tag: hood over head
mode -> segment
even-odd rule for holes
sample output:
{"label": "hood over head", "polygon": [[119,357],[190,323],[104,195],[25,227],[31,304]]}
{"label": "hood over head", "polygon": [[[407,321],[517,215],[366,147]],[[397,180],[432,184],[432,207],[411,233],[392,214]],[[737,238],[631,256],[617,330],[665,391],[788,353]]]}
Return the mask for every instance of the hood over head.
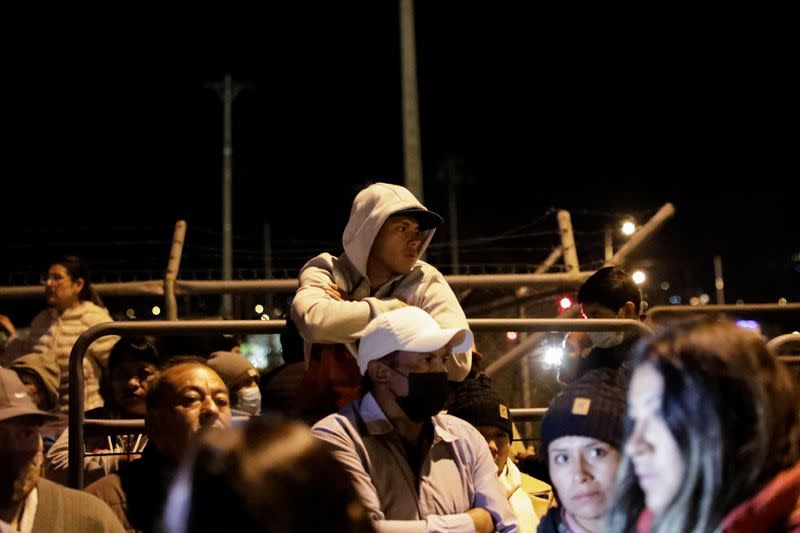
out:
{"label": "hood over head", "polygon": [[383,183],[375,183],[360,191],[354,199],[348,223],[343,233],[342,242],[347,257],[362,276],[367,277],[367,260],[375,238],[385,221],[393,214],[407,214],[418,219],[422,232],[422,242],[420,246],[418,259],[424,254],[437,227],[443,220],[440,216],[424,207],[408,189],[399,185]]}

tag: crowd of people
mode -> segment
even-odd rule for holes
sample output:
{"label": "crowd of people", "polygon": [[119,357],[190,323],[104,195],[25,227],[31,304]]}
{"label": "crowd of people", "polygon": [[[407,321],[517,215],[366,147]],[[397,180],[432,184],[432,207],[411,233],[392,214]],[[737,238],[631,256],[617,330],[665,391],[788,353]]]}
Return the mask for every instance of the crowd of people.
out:
{"label": "crowd of people", "polygon": [[[651,336],[613,331],[566,335],[564,345],[568,354],[559,372],[564,388],[551,402],[542,421],[537,453],[513,451],[518,432],[510,408],[481,367],[482,357],[458,300],[439,270],[421,259],[442,219],[401,186],[376,182],[357,193],[338,255],[322,253],[302,267],[289,321],[304,342],[286,367],[261,376],[230,339],[103,337],[92,343],[84,359],[86,418],[144,421],[106,435],[86,434],[83,490],[68,489],[68,359],[74,341],[89,327],[112,319],[91,285],[88,268],[75,256],[54,261],[43,280],[48,307],[34,318],[27,335],[19,335],[11,318],[0,315],[5,340],[0,361],[0,532],[201,532],[205,531],[480,532],[800,532],[800,392],[790,373],[759,335],[716,316],[660,325]],[[595,272],[578,291],[583,317],[640,319],[641,292],[623,269],[610,265]]]}

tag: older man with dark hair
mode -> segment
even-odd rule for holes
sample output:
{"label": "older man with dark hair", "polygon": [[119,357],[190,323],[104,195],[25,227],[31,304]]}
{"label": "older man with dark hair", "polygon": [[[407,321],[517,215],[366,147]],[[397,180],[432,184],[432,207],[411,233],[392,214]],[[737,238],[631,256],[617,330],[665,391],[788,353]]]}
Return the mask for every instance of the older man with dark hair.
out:
{"label": "older man with dark hair", "polygon": [[128,531],[152,531],[166,499],[168,487],[183,456],[198,433],[209,428],[225,428],[230,426],[231,416],[228,390],[221,378],[200,358],[177,358],[167,362],[149,389],[146,399],[147,410],[145,422],[149,440],[141,459],[120,465],[119,472],[105,476],[87,487],[86,491],[97,496],[110,505]]}

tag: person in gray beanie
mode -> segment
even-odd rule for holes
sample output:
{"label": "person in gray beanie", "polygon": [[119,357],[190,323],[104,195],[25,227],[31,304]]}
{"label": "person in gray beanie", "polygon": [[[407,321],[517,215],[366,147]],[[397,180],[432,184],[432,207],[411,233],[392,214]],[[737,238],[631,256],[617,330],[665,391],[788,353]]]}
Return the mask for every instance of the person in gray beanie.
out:
{"label": "person in gray beanie", "polygon": [[231,407],[244,413],[255,416],[260,414],[262,401],[260,390],[258,386],[259,378],[259,373],[244,355],[234,352],[218,351],[211,354],[207,362],[210,367],[216,371],[228,388],[230,398],[232,403]]}
{"label": "person in gray beanie", "polygon": [[559,506],[551,508],[540,523],[538,531],[542,533],[597,533],[603,531],[603,523],[612,503],[613,491],[623,436],[623,423],[626,406],[624,380],[620,372],[609,369],[592,370],[565,388],[552,402],[543,420],[541,429],[542,449],[547,461],[551,481],[555,490]]}

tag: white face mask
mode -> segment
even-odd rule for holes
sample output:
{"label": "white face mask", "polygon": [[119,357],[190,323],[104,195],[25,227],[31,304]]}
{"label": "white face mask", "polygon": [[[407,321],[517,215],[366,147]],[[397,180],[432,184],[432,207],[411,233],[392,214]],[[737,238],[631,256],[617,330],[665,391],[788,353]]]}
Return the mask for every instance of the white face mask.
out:
{"label": "white face mask", "polygon": [[617,332],[611,331],[599,331],[595,332],[587,332],[594,346],[601,348],[610,348],[618,345],[622,343],[624,339],[624,335],[622,331]]}
{"label": "white face mask", "polygon": [[259,415],[261,411],[261,395],[260,390],[256,387],[251,387],[249,388],[244,388],[237,391],[238,402],[235,408],[255,416]]}

